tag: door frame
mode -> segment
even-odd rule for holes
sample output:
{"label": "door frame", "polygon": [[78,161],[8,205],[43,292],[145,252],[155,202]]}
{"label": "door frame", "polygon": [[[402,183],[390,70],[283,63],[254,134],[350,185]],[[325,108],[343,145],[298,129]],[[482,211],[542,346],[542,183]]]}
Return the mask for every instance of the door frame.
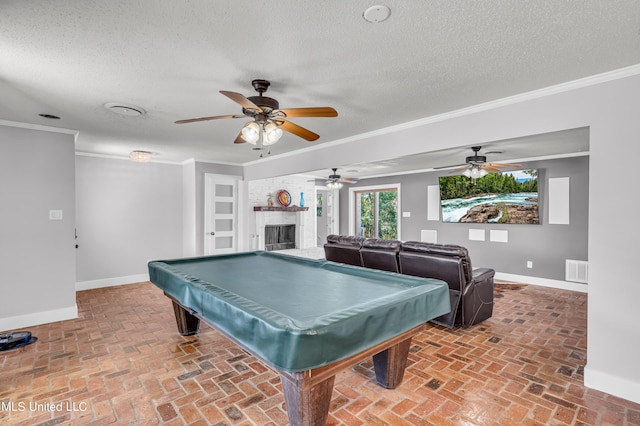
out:
{"label": "door frame", "polygon": [[357,214],[356,209],[356,192],[378,191],[386,189],[392,190],[396,190],[397,196],[397,234],[396,239],[400,240],[402,235],[401,230],[402,217],[401,210],[401,183],[388,183],[390,184],[366,186],[349,187],[349,216],[348,218],[349,222],[348,235],[356,235],[355,224],[356,224],[355,215]]}

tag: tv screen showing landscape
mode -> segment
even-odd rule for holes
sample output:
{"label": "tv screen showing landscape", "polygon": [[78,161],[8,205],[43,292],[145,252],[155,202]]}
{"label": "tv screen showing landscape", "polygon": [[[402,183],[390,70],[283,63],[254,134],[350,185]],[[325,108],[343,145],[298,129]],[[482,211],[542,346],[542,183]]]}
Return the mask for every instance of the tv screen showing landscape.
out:
{"label": "tv screen showing landscape", "polygon": [[488,174],[475,180],[465,176],[443,176],[439,178],[442,220],[444,222],[471,223],[533,224],[539,224],[538,205],[538,171],[534,169],[522,170]]}

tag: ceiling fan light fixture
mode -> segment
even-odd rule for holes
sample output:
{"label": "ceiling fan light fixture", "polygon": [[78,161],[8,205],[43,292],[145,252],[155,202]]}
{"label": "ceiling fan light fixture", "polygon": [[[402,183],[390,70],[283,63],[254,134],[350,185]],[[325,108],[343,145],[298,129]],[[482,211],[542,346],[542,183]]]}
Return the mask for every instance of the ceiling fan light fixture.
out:
{"label": "ceiling fan light fixture", "polygon": [[260,128],[258,124],[254,121],[246,124],[241,131],[242,137],[245,141],[251,144],[255,145],[260,137]]}
{"label": "ceiling fan light fixture", "polygon": [[[477,165],[473,165],[470,169],[465,170],[465,176],[467,176],[473,179],[477,179],[487,175],[488,172],[484,169]],[[470,172],[467,175],[466,172]]]}
{"label": "ceiling fan light fixture", "polygon": [[343,186],[344,185],[340,182],[336,181],[331,181],[326,184],[327,188],[331,190],[338,189],[338,190],[342,188]]}
{"label": "ceiling fan light fixture", "polygon": [[264,126],[264,135],[263,144],[265,146],[274,144],[279,141],[283,134],[283,130],[274,123],[270,122]]}

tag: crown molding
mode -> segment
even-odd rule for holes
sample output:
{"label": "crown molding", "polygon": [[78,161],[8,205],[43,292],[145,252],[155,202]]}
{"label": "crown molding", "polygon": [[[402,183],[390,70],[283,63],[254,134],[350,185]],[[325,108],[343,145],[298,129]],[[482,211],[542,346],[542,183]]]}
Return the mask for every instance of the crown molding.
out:
{"label": "crown molding", "polygon": [[24,128],[26,129],[44,131],[66,134],[74,135],[76,139],[80,131],[69,129],[49,126],[29,123],[18,122],[0,119],[0,125],[12,127]]}

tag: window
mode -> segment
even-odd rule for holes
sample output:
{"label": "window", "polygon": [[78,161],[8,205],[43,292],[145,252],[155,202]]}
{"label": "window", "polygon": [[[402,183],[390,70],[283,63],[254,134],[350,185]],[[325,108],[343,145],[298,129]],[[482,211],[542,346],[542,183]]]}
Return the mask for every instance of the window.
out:
{"label": "window", "polygon": [[399,239],[400,233],[399,210],[400,212],[400,184],[390,185],[371,187],[361,187],[349,188],[350,196],[350,230],[353,235],[361,236],[371,238],[394,239]]}

